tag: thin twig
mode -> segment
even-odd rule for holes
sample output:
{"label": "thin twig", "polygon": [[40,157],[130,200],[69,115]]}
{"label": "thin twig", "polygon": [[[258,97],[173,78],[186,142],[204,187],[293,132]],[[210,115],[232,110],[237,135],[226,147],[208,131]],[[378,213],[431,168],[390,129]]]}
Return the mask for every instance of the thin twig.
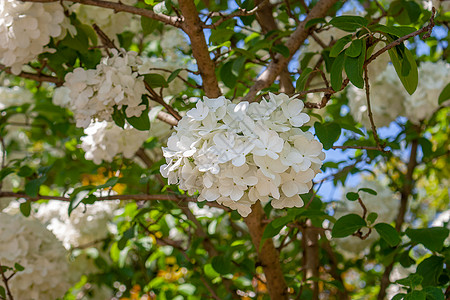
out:
{"label": "thin twig", "polygon": [[3,270],[3,266],[0,261],[0,272],[2,277],[2,281],[3,281],[7,292],[8,300],[14,300],[14,297],[12,295],[8,282],[12,277],[13,276],[11,276],[7,278],[4,271]]}
{"label": "thin twig", "polygon": [[370,100],[370,87],[368,74],[368,70],[367,66],[364,66],[364,74],[365,88],[367,105],[368,111],[368,115],[373,133],[376,144],[377,144],[378,150],[382,151],[384,147],[381,146],[376,127],[375,123],[374,123]]}

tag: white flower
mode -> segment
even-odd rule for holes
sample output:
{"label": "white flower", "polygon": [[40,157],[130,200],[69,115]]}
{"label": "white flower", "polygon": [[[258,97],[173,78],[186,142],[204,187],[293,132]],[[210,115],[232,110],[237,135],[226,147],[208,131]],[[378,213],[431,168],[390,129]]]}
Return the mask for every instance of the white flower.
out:
{"label": "white flower", "polygon": [[[71,6],[71,11],[75,11],[79,20],[83,23],[91,25],[95,23],[96,24],[112,39],[116,39],[116,35],[125,31],[132,27],[132,23],[140,20],[132,14],[124,12],[116,12],[112,13],[111,9],[99,7],[86,5],[76,5],[78,4]],[[136,4],[137,0],[122,0],[121,3],[128,5],[132,5]],[[119,2],[119,0],[111,0],[111,2]]]}
{"label": "white flower", "polygon": [[38,211],[32,216],[44,223],[47,227],[63,244],[67,249],[94,242],[107,237],[109,233],[108,225],[112,220],[115,211],[118,207],[117,202],[113,201],[100,201],[85,207],[82,205],[73,210],[69,218],[68,213],[68,203],[54,200],[52,200],[47,203],[40,205]]}
{"label": "white flower", "polygon": [[[393,65],[388,65],[384,71],[376,77],[371,79],[371,90],[370,97],[373,116],[375,125],[379,127],[387,126],[399,116],[405,116],[413,123],[418,124],[422,121],[430,118],[439,107],[438,100],[439,95],[442,90],[450,81],[450,64],[443,61],[439,61],[435,63],[431,62],[422,62],[418,68],[418,73],[419,79],[417,88],[413,95],[409,95],[398,78],[395,69]],[[367,128],[371,127],[368,117],[368,111],[365,91],[352,86],[351,85],[347,91],[349,101],[350,111],[355,120],[360,122]]]}
{"label": "white flower", "polygon": [[255,140],[254,139],[255,149],[253,150],[253,154],[259,156],[267,156],[275,160],[280,156],[276,153],[280,153],[282,151],[284,142],[275,131],[267,130],[263,128],[257,127],[256,126],[255,131],[259,138]]}
{"label": "white flower", "polygon": [[100,64],[94,69],[85,70],[81,68],[76,68],[73,72],[66,74],[64,86],[70,90],[70,109],[73,110],[77,126],[85,128],[90,124],[91,120],[106,121],[112,121],[112,115],[115,108],[120,110],[124,105],[128,108],[124,111],[127,117],[139,117],[146,106],[142,104],[142,97],[146,92],[143,77],[136,72],[137,66],[140,61],[135,52],[130,52],[123,54],[113,49],[113,56],[103,58]]}
{"label": "white flower", "polygon": [[302,101],[298,99],[293,99],[287,103],[283,103],[281,106],[283,113],[285,116],[289,121],[292,126],[296,127],[300,127],[302,126],[310,120],[310,118],[307,114],[300,112],[303,110],[304,106],[303,101]]}
{"label": "white flower", "polygon": [[[26,269],[16,273],[14,277],[9,281],[9,286],[13,295],[17,299],[27,299],[42,300],[62,298],[73,282],[67,277],[71,272],[69,263],[67,259],[67,252],[60,241],[37,220],[27,219],[20,215],[9,215],[4,213],[0,213],[0,261],[3,266],[14,267],[15,263],[22,265]],[[0,282],[0,287],[4,284]]]}
{"label": "white flower", "polygon": [[99,164],[103,161],[111,162],[116,155],[122,154],[127,158],[132,158],[135,153],[142,145],[149,136],[148,132],[137,130],[127,125],[124,129],[119,127],[112,122],[102,121],[104,122],[93,122],[89,127],[84,130],[86,136],[81,137],[81,148],[86,152],[85,159],[94,161],[94,163]]}
{"label": "white flower", "polygon": [[282,181],[281,189],[287,197],[292,197],[295,195],[308,193],[311,187],[311,181],[315,175],[314,171],[311,169],[307,169],[306,171],[297,173],[292,168],[289,173],[286,172],[281,175]]}
{"label": "white flower", "polygon": [[61,25],[65,18],[62,6],[58,3],[25,3],[15,0],[2,0],[0,3],[0,63],[12,68],[11,69],[12,73],[17,75],[21,72],[22,66],[35,59],[39,54],[44,52],[44,46],[49,43],[51,37],[56,38],[65,32]]}
{"label": "white flower", "polygon": [[33,94],[28,90],[24,88],[16,86],[10,88],[6,87],[0,86],[0,110],[3,110],[11,106],[18,106],[22,105],[26,103],[32,103],[33,99]]}
{"label": "white flower", "polygon": [[213,99],[205,98],[198,101],[195,108],[187,112],[186,116],[181,119],[163,151],[167,164],[161,166],[161,174],[168,178],[169,184],[179,183],[179,188],[192,194],[199,190],[198,201],[214,201],[238,211],[242,216],[247,216],[251,211],[251,205],[259,200],[265,202],[272,201],[272,206],[277,208],[290,207],[299,207],[304,204],[298,194],[308,192],[312,185],[312,179],[318,172],[325,157],[320,142],[316,141],[313,135],[292,126],[301,126],[310,118],[303,113],[303,102],[283,94],[277,95],[269,94],[269,100],[263,100],[259,103],[242,102],[236,105],[223,97]]}

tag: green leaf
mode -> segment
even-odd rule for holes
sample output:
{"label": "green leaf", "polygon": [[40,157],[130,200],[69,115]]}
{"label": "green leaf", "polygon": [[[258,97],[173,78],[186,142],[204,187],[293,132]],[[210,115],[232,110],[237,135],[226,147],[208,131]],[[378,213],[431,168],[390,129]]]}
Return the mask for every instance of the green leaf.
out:
{"label": "green leaf", "polygon": [[344,68],[345,55],[342,51],[335,59],[332,65],[330,74],[331,78],[331,85],[333,89],[333,90],[338,91],[341,89],[343,81],[342,74],[343,66]]}
{"label": "green leaf", "polygon": [[450,99],[450,83],[448,83],[444,88],[440,94],[438,100],[438,104],[440,105],[446,101]]}
{"label": "green leaf", "polygon": [[42,176],[42,177],[28,181],[25,186],[25,193],[30,196],[33,197],[37,197],[37,194],[38,196],[40,186],[44,183],[47,177],[46,176]]}
{"label": "green leaf", "polygon": [[150,121],[148,113],[148,109],[145,109],[139,117],[134,117],[126,118],[129,124],[133,126],[136,129],[142,131],[146,131],[150,129]]}
{"label": "green leaf", "polygon": [[119,179],[119,177],[112,177],[108,179],[107,182],[101,185],[99,185],[95,188],[99,189],[102,189],[114,186],[115,185],[116,185]]}
{"label": "green leaf", "polygon": [[183,295],[185,296],[189,296],[194,295],[195,291],[196,291],[196,287],[194,285],[187,283],[186,283],[178,286],[178,292]]}
{"label": "green leaf", "polygon": [[359,56],[360,56],[363,46],[363,40],[359,39],[355,39],[357,40],[353,40],[349,47],[346,49],[345,53],[348,57],[352,57],[355,58]]}
{"label": "green leaf", "polygon": [[406,277],[398,280],[395,282],[397,283],[404,286],[414,288],[422,283],[423,279],[424,278],[420,275],[416,274],[411,274]]}
{"label": "green leaf", "polygon": [[20,204],[20,210],[22,214],[26,217],[28,217],[30,215],[31,209],[31,202],[29,201],[27,201]]}
{"label": "green leaf", "polygon": [[355,214],[350,214],[342,217],[337,220],[333,227],[332,232],[332,237],[337,238],[341,238],[346,237],[353,234],[355,232],[360,229],[364,226],[366,226],[366,223],[359,215]]}
{"label": "green leaf", "polygon": [[337,40],[335,44],[332,46],[329,57],[337,57],[342,51],[346,45],[352,41],[352,35],[347,35]]}
{"label": "green leaf", "polygon": [[412,229],[408,228],[405,233],[414,243],[421,243],[427,248],[432,251],[439,251],[442,249],[445,239],[449,237],[449,229],[442,227],[432,227],[430,228],[416,229]]}
{"label": "green leaf", "polygon": [[215,271],[211,264],[207,264],[203,267],[206,276],[212,279],[216,278],[220,276],[220,274]]}
{"label": "green leaf", "polygon": [[354,192],[349,192],[346,194],[346,198],[351,201],[353,201],[358,200],[359,196],[359,194]]}
{"label": "green leaf", "polygon": [[380,24],[375,25],[370,27],[371,31],[377,31],[397,36],[399,38],[409,34],[416,31],[416,28],[409,26],[387,26]]}
{"label": "green leaf", "polygon": [[142,16],[141,17],[141,25],[143,32],[144,35],[148,35],[152,33],[157,27],[159,23],[158,21],[153,19]]}
{"label": "green leaf", "polygon": [[15,263],[14,265],[14,269],[17,271],[19,271],[19,272],[24,270],[25,268],[21,265],[19,263]]}
{"label": "green leaf", "polygon": [[230,62],[225,63],[220,70],[220,77],[224,84],[229,88],[234,88],[237,82],[237,75],[236,77],[233,73],[232,67],[233,69],[233,61],[228,61]]}
{"label": "green leaf", "polygon": [[316,18],[309,20],[305,25],[305,29],[307,29],[315,25],[323,23],[327,23],[325,19],[323,18]]}
{"label": "green leaf", "polygon": [[400,294],[396,294],[391,300],[398,300],[405,299],[403,298],[407,295],[403,293]]}
{"label": "green leaf", "polygon": [[360,64],[360,60],[361,59],[352,57],[346,56],[344,65],[345,67],[345,71],[350,81],[357,87],[361,89],[364,88],[363,69],[363,64]]}
{"label": "green leaf", "polygon": [[423,277],[422,285],[423,287],[428,286],[434,286],[438,284],[439,277],[443,271],[444,263],[445,259],[443,257],[435,256],[431,256],[422,261],[417,267],[416,273]]}
{"label": "green leaf", "polygon": [[177,69],[171,73],[167,80],[167,83],[169,83],[173,81],[178,75],[182,70],[183,69]]}
{"label": "green leaf", "polygon": [[33,170],[29,167],[27,166],[22,166],[19,170],[19,172],[17,174],[18,176],[23,177],[28,177],[32,175],[33,174]]}
{"label": "green leaf", "polygon": [[118,110],[117,107],[114,107],[114,112],[113,110],[112,118],[116,125],[122,128],[124,128],[125,123],[125,119],[126,117],[122,110]]}
{"label": "green leaf", "polygon": [[365,136],[364,132],[355,126],[347,123],[340,123],[340,125],[342,128],[343,129],[351,131],[358,134],[362,136]]}
{"label": "green leaf", "polygon": [[[388,50],[389,55],[392,62],[395,68],[397,74],[407,92],[411,95],[415,92],[418,84],[418,76],[417,65],[413,56],[411,52],[408,49],[397,46],[395,48]],[[407,75],[404,75],[404,71],[408,68],[409,66],[409,71]]]}
{"label": "green leaf", "polygon": [[168,85],[165,79],[162,75],[156,74],[145,74],[144,76],[145,82],[147,82],[152,88],[163,87],[168,87]]}
{"label": "green leaf", "polygon": [[333,145],[338,139],[341,133],[341,129],[339,125],[339,124],[333,122],[323,123],[316,122],[314,125],[315,131],[316,134],[318,138],[323,145],[324,149],[326,150],[330,149]]}
{"label": "green leaf", "polygon": [[3,297],[1,298],[6,299],[6,292],[4,287],[0,285],[0,297]]}
{"label": "green leaf", "polygon": [[433,145],[429,140],[424,137],[422,137],[418,139],[419,144],[421,147],[423,153],[423,157],[426,158],[427,158],[433,155],[434,153],[432,149]]}
{"label": "green leaf", "polygon": [[296,90],[299,91],[304,91],[306,82],[309,77],[309,76],[313,70],[311,68],[308,68],[304,69],[300,75],[301,76],[297,79],[296,86]]}
{"label": "green leaf", "polygon": [[[265,241],[266,240],[271,238],[278,234],[281,230],[285,224],[286,224],[292,220],[292,218],[288,219],[285,218],[287,217],[283,217],[274,220],[268,224],[267,225],[264,230],[259,247],[260,251]],[[283,221],[286,221],[284,225]],[[277,221],[276,223],[274,222]],[[276,224],[277,226],[274,225]]]}
{"label": "green leaf", "polygon": [[342,30],[350,32],[353,32],[362,27],[364,27],[368,25],[368,20],[362,17],[358,16],[340,16],[333,18],[329,23],[335,27],[336,27]]}
{"label": "green leaf", "polygon": [[68,209],[68,215],[70,216],[73,210],[78,207],[81,202],[90,194],[97,189],[95,188],[97,187],[90,185],[86,186],[82,186],[75,189],[72,193],[70,197],[70,201]]}
{"label": "green leaf", "polygon": [[376,220],[378,218],[378,214],[374,212],[372,212],[368,214],[367,218],[366,218],[368,223],[373,224]]}
{"label": "green leaf", "polygon": [[427,299],[432,300],[445,300],[445,296],[440,288],[436,287],[427,287],[422,290],[427,294]]}
{"label": "green leaf", "polygon": [[375,190],[368,188],[361,188],[357,190],[359,191],[357,192],[362,191],[368,193],[372,195],[375,195],[376,197],[377,193]]}
{"label": "green leaf", "polygon": [[231,260],[226,258],[223,256],[217,256],[213,258],[211,264],[214,270],[218,273],[222,275],[225,275],[231,273]]}
{"label": "green leaf", "polygon": [[382,238],[392,247],[394,247],[398,245],[401,241],[401,239],[399,233],[390,225],[386,223],[379,223],[374,226],[375,229],[381,237]]}
{"label": "green leaf", "polygon": [[272,50],[283,55],[285,58],[289,58],[290,54],[290,52],[288,48],[284,45],[282,44],[277,44],[273,46],[272,45]]}
{"label": "green leaf", "polygon": [[415,290],[409,293],[408,293],[404,299],[411,300],[426,300],[426,293],[423,291]]}

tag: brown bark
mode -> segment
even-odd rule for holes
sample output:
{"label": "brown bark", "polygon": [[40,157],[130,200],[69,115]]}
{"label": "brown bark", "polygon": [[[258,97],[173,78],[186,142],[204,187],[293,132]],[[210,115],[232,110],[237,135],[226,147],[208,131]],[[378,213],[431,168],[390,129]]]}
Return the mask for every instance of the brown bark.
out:
{"label": "brown bark", "polygon": [[[302,231],[303,257],[303,263],[305,275],[306,280],[310,281],[310,286],[313,292],[312,300],[319,300],[319,291],[318,282],[317,278],[319,277],[319,253],[318,234],[317,229],[311,228],[312,224],[310,220],[307,220],[306,226]],[[314,276],[314,279],[310,280],[308,279]]]}
{"label": "brown bark", "polygon": [[274,300],[287,300],[287,287],[286,283],[279,259],[279,254],[274,245],[272,239],[267,239],[264,243],[260,250],[260,245],[262,237],[266,224],[264,224],[265,214],[260,203],[257,203],[252,207],[252,211],[249,216],[244,219],[249,229],[252,241],[256,250],[258,255],[258,259],[262,266],[266,277],[268,291],[271,299]]}
{"label": "brown bark", "polygon": [[266,70],[259,76],[250,89],[249,93],[242,99],[245,101],[253,101],[259,91],[270,86],[288,64],[294,54],[304,42],[308,36],[310,31],[305,28],[306,23],[310,20],[316,18],[324,17],[328,10],[339,0],[321,0],[313,7],[307,16],[304,21],[300,22],[297,28],[284,45],[290,50],[290,56],[287,58],[278,53],[270,63]]}
{"label": "brown bark", "polygon": [[199,17],[195,4],[192,0],[179,0],[179,6],[184,18],[182,26],[183,31],[189,36],[193,55],[197,62],[199,72],[202,79],[202,83],[204,91],[207,97],[213,98],[221,96],[221,92],[219,88],[217,78],[215,72],[215,65],[210,56],[205,37],[202,28],[202,23]]}
{"label": "brown bark", "polygon": [[[273,5],[268,4],[263,6],[257,11],[256,16],[257,20],[261,27],[263,34],[273,30],[278,30],[278,27],[272,13]],[[284,93],[291,94],[295,93],[295,89],[292,83],[292,80],[288,71],[287,66],[285,66],[281,73],[279,77],[280,83],[280,91]],[[257,0],[255,5],[262,5],[267,0]]]}

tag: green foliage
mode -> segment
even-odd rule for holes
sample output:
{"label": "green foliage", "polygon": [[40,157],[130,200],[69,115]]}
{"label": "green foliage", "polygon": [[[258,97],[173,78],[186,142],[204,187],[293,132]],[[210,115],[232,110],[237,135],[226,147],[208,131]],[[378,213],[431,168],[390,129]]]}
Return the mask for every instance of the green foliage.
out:
{"label": "green foliage", "polygon": [[350,214],[342,217],[337,220],[333,227],[332,232],[332,236],[335,238],[342,238],[351,235],[363,227],[366,226],[366,222],[358,215],[354,214]]}

